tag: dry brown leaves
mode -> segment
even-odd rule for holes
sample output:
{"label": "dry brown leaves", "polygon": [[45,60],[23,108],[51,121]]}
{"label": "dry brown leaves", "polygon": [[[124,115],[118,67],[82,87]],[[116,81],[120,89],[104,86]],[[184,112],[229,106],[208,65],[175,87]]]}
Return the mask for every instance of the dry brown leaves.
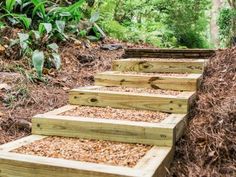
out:
{"label": "dry brown leaves", "polygon": [[175,162],[173,163],[171,176],[207,176],[211,177],[228,176],[226,177],[236,176],[236,48],[228,49],[227,50],[219,51],[215,57],[211,58],[205,69],[204,75],[204,79],[198,94],[197,106],[193,112],[191,121],[184,137],[178,144]]}

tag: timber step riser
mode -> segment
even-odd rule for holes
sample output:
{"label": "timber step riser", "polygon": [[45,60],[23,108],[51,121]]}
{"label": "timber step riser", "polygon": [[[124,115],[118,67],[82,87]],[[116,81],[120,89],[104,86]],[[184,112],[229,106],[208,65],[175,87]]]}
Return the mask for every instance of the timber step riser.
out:
{"label": "timber step riser", "polygon": [[133,121],[108,119],[93,118],[73,116],[62,116],[63,113],[74,110],[78,106],[68,106],[70,105],[57,109],[57,113],[48,113],[40,115],[33,117],[32,122],[32,133],[37,135],[58,136],[71,137],[91,139],[97,139],[115,141],[131,143],[137,143],[153,145],[162,146],[173,146],[180,137],[181,136],[186,125],[187,117],[186,115],[171,114],[159,123],[137,122]]}
{"label": "timber step riser", "polygon": [[124,92],[115,92],[107,91],[93,90],[97,87],[83,87],[85,88],[76,89],[69,91],[69,103],[73,105],[91,106],[104,107],[120,108],[129,109],[138,109],[164,112],[169,113],[183,114],[187,114],[190,107],[195,96],[193,92],[183,92],[176,96],[165,95],[145,94],[139,94]]}
{"label": "timber step riser", "polygon": [[95,77],[95,85],[98,86],[120,86],[138,88],[144,88],[161,89],[166,90],[187,91],[196,91],[201,80],[201,75],[197,75],[186,77],[179,77],[169,76],[171,77],[155,76],[136,75],[128,74],[116,74],[116,72],[106,72],[98,74]]}
{"label": "timber step riser", "polygon": [[199,49],[195,50],[185,49],[125,49],[125,52],[124,57],[127,58],[135,57],[142,58],[140,57],[155,58],[208,58],[214,55],[216,51],[212,50],[203,50]]}
{"label": "timber step riser", "polygon": [[175,61],[171,62],[167,60],[152,60],[132,59],[122,59],[118,60],[114,60],[112,66],[113,71],[128,72],[135,72],[154,73],[186,73],[201,74],[203,70],[205,62],[205,60],[197,60],[189,62],[185,61]]}

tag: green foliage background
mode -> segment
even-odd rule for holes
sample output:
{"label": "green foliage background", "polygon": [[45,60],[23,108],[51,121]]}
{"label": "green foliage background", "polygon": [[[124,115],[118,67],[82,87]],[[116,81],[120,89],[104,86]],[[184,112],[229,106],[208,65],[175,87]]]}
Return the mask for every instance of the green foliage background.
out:
{"label": "green foliage background", "polygon": [[220,36],[221,44],[223,47],[232,45],[233,41],[232,40],[233,37],[236,38],[236,9],[232,8],[227,7],[223,8],[222,8],[219,15],[218,22]]}
{"label": "green foliage background", "polygon": [[209,18],[207,16],[207,12],[210,8],[211,2],[210,0],[138,0],[98,0],[94,6],[93,11],[99,11],[101,16],[99,23],[111,36],[122,40],[136,42],[143,42],[162,47],[177,47],[200,48],[208,48],[207,31]]}

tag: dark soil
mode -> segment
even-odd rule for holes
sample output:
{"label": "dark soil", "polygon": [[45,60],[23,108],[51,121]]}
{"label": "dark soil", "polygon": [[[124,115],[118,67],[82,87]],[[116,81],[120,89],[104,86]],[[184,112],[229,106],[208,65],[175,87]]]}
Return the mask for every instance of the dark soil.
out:
{"label": "dark soil", "polygon": [[236,48],[226,49],[228,50],[219,51],[216,57],[212,58],[205,68],[204,79],[199,92],[195,110],[192,113],[192,117],[184,137],[178,142],[175,160],[172,167],[170,176],[176,176],[181,177],[186,176],[227,177],[236,176]]}

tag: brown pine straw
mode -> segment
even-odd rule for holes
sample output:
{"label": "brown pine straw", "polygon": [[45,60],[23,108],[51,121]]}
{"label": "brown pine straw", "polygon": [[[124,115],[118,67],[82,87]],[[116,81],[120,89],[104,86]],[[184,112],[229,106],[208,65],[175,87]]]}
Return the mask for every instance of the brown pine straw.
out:
{"label": "brown pine straw", "polygon": [[216,56],[212,57],[208,63],[205,69],[203,81],[201,85],[195,107],[191,113],[191,119],[187,130],[183,138],[177,143],[175,160],[171,168],[169,176],[176,176],[180,177],[191,176],[221,177],[229,177],[236,176],[236,47],[230,49],[222,50],[217,52]]}

